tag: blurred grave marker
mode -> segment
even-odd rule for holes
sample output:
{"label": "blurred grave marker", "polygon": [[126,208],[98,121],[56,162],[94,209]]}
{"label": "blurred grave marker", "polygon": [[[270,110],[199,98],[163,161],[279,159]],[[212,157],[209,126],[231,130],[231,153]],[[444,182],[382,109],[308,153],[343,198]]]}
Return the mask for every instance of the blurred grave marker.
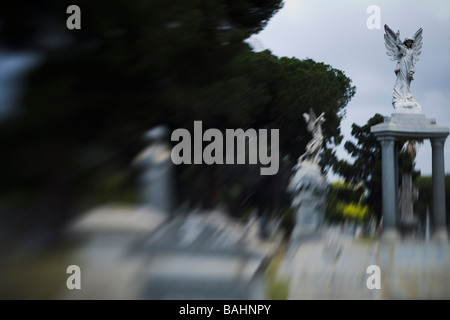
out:
{"label": "blurred grave marker", "polygon": [[158,126],[145,133],[144,138],[149,144],[136,158],[132,163],[142,170],[139,178],[140,188],[140,197],[143,204],[148,205],[167,213],[171,212],[174,201],[174,190],[173,185],[174,181],[173,170],[173,164],[171,158],[171,149],[167,141],[169,129],[165,126]]}

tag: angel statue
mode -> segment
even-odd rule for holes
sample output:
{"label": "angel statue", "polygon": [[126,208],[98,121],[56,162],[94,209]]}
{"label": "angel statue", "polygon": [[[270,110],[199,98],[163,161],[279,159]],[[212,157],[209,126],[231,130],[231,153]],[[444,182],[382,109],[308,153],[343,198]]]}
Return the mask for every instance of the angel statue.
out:
{"label": "angel statue", "polygon": [[314,112],[311,107],[309,114],[305,113],[303,115],[307,123],[307,130],[312,134],[312,138],[309,142],[306,147],[306,152],[298,158],[298,162],[301,163],[307,161],[314,165],[318,165],[318,159],[319,155],[323,142],[323,137],[321,125],[325,122],[324,113],[323,113],[317,118]]}
{"label": "angel statue", "polygon": [[397,77],[393,91],[393,97],[392,104],[397,111],[420,113],[421,111],[421,106],[413,97],[410,91],[410,84],[413,79],[415,61],[419,61],[420,50],[422,46],[422,27],[414,34],[413,38],[406,38],[402,43],[400,39],[400,32],[395,33],[385,24],[385,33],[384,37],[385,41],[385,46],[387,50],[387,54],[392,61],[397,60],[397,65],[394,71]]}

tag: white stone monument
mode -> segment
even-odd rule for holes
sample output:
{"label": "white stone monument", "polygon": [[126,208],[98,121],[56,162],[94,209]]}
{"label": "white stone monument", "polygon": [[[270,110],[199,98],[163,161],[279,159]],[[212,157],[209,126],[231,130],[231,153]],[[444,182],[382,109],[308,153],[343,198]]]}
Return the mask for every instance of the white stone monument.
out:
{"label": "white stone monument", "polygon": [[395,33],[385,24],[385,38],[388,57],[398,62],[395,71],[397,78],[393,91],[393,104],[395,112],[390,117],[386,117],[384,122],[372,127],[371,131],[381,143],[382,151],[382,199],[383,229],[383,238],[397,238],[397,210],[399,206],[398,183],[398,164],[396,143],[401,140],[416,139],[430,139],[432,148],[432,191],[434,232],[433,237],[437,239],[448,239],[446,224],[445,191],[444,144],[449,132],[449,127],[437,125],[435,120],[426,118],[422,112],[421,107],[413,97],[410,91],[410,85],[415,71],[414,64],[418,59],[422,45],[422,29],[419,29],[413,37],[401,42],[399,32]]}
{"label": "white stone monument", "polygon": [[294,176],[291,179],[288,188],[292,195],[292,206],[295,211],[295,226],[291,238],[291,243],[296,243],[302,238],[308,237],[317,234],[323,224],[326,195],[328,187],[325,176],[322,174],[318,163],[319,159],[319,155],[323,142],[323,138],[321,125],[325,120],[323,112],[318,118],[311,109],[309,114],[303,114],[307,124],[307,129],[312,135],[311,141],[307,144],[306,151],[303,155],[299,157]]}
{"label": "white stone monument", "polygon": [[415,100],[410,91],[410,86],[415,70],[415,61],[418,61],[422,46],[422,27],[417,31],[412,38],[407,38],[402,42],[400,39],[400,32],[395,33],[385,24],[385,45],[388,50],[387,54],[392,61],[398,61],[394,71],[397,77],[393,90],[393,98],[392,103],[396,111],[402,113],[421,113],[421,107],[417,101]]}

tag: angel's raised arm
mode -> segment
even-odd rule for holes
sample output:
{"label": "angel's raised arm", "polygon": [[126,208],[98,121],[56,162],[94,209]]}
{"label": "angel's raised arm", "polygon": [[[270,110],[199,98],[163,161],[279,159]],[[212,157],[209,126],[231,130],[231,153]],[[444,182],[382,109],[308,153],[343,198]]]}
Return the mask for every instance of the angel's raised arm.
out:
{"label": "angel's raised arm", "polygon": [[314,125],[316,124],[323,119],[323,121],[325,120],[324,115],[325,115],[323,111],[320,116],[314,121]]}

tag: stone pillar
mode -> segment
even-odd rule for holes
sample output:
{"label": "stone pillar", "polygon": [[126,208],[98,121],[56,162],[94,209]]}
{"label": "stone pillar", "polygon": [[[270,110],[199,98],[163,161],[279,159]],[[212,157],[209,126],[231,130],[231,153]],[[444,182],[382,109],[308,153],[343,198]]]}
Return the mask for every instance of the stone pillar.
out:
{"label": "stone pillar", "polygon": [[445,182],[444,152],[444,148],[445,138],[431,138],[432,152],[432,192],[433,210],[434,232],[433,237],[439,239],[447,239],[446,216]]}
{"label": "stone pillar", "polygon": [[394,137],[387,136],[379,138],[382,148],[382,203],[383,225],[383,234],[391,234],[395,235],[397,208],[397,201],[396,197],[397,193],[396,179],[396,169],[395,146],[395,141]]}
{"label": "stone pillar", "polygon": [[398,221],[400,204],[399,195],[399,173],[398,154],[398,147],[397,142],[394,142],[394,160],[395,180],[395,202],[396,200],[395,207],[395,214],[396,220],[394,221]]}

